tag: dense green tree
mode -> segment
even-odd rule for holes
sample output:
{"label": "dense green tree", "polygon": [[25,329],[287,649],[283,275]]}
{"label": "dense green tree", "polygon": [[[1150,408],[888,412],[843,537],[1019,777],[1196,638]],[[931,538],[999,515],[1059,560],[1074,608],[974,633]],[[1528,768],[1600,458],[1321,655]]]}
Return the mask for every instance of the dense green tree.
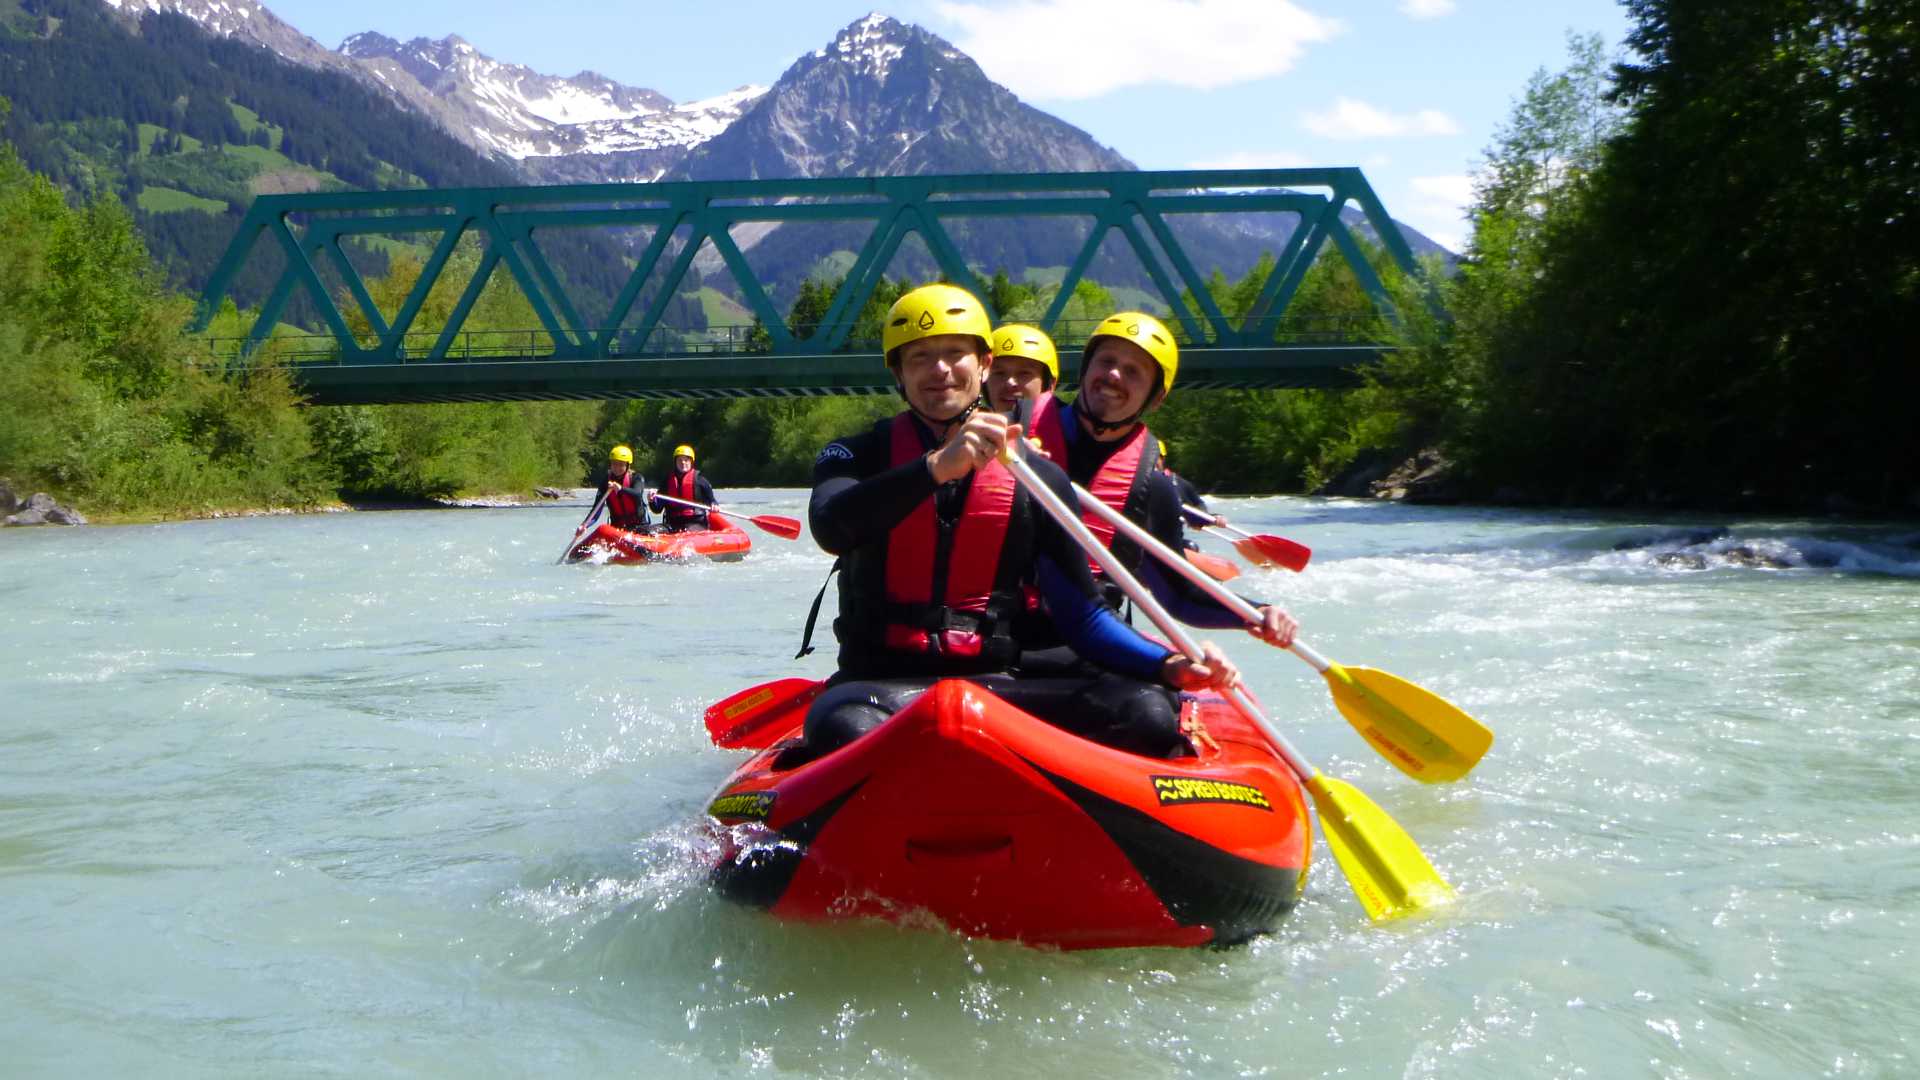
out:
{"label": "dense green tree", "polygon": [[1907,463],[1920,458],[1920,434],[1907,415],[1920,383],[1913,326],[1920,309],[1920,222],[1913,209],[1920,181],[1920,110],[1912,109],[1912,88],[1920,77],[1920,3],[1799,0],[1768,4],[1630,2],[1636,60],[1617,69],[1626,122],[1580,186],[1556,193],[1536,220],[1494,219],[1515,236],[1537,228],[1539,243],[1498,244],[1504,235],[1486,227],[1476,231],[1476,261],[1518,253],[1505,293],[1474,298],[1500,315],[1462,328],[1461,352],[1482,374],[1483,406],[1465,439],[1483,484],[1513,483],[1583,501],[1622,499],[1805,505],[1830,492],[1873,506],[1913,499]]}

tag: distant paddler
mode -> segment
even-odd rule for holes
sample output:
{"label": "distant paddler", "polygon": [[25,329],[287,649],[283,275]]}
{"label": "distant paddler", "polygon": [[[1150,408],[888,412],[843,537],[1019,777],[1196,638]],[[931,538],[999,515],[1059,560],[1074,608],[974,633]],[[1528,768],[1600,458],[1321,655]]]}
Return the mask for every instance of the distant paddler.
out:
{"label": "distant paddler", "polygon": [[610,452],[607,478],[604,484],[610,522],[614,527],[629,531],[647,531],[650,527],[645,501],[647,497],[644,478],[633,468],[633,453],[630,447],[616,444]]}
{"label": "distant paddler", "polygon": [[709,528],[708,511],[688,504],[717,507],[718,503],[712,485],[695,467],[695,449],[689,444],[681,444],[673,450],[672,470],[657,494],[669,497],[664,501],[656,496],[649,496],[648,507],[662,516],[665,527],[671,532]]}

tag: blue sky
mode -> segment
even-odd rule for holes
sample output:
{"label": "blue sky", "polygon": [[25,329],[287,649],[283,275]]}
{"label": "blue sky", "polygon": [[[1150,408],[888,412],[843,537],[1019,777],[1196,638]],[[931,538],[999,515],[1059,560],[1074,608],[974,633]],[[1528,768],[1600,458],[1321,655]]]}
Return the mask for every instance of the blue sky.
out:
{"label": "blue sky", "polygon": [[952,41],[1026,101],[1080,127],[1144,168],[1359,165],[1392,214],[1458,251],[1473,167],[1534,70],[1565,67],[1567,31],[1596,32],[1617,46],[1630,24],[1616,0],[1007,0],[854,0],[712,0],[700,3],[573,0],[539,5],[486,0],[265,0],[278,16],[331,48],[358,30],[375,30],[396,38],[460,36],[496,59],[563,76],[588,69],[686,102],[750,83],[771,84],[790,63],[873,9],[922,26]]}

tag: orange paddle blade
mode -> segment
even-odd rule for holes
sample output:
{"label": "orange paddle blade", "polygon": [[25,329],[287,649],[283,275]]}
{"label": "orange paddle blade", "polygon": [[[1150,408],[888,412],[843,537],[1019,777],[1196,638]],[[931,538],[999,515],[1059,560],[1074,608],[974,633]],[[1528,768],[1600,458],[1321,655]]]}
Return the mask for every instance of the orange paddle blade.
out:
{"label": "orange paddle blade", "polygon": [[1184,550],[1184,555],[1189,562],[1217,581],[1230,581],[1238,577],[1240,572],[1237,566],[1227,559],[1189,548]]}
{"label": "orange paddle blade", "polygon": [[763,749],[803,719],[805,710],[826,686],[824,681],[793,677],[772,681],[742,690],[708,708],[705,713],[706,727],[714,744],[723,748]]}

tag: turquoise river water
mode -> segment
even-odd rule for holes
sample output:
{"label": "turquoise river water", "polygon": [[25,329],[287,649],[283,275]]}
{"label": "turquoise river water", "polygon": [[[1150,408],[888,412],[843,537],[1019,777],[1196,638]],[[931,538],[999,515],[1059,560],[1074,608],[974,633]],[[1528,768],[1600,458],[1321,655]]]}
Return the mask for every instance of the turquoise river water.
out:
{"label": "turquoise river water", "polygon": [[[1289,604],[1310,643],[1337,660],[1390,670],[1449,696],[1497,732],[1490,756],[1462,783],[1423,787],[1371,754],[1304,663],[1237,634],[1218,636],[1308,759],[1357,785],[1406,828],[1461,896],[1431,916],[1370,926],[1330,857],[1316,860],[1302,904],[1277,933],[1233,950],[1056,953],[874,923],[792,926],[724,903],[707,888],[703,805],[740,756],[707,745],[700,711],[717,697],[772,676],[828,672],[832,648],[794,662],[800,622],[830,560],[811,545],[761,535],[744,563],[630,567],[552,565],[584,506],[343,514],[0,533],[0,1076],[1024,1076],[1525,1077],[1916,1076],[1920,1064],[1920,532],[1824,522],[1622,518],[1277,498],[1221,502],[1236,521],[1295,538],[1316,551],[1305,574],[1248,571],[1235,587]],[[728,492],[752,513],[804,514],[802,491]]]}

